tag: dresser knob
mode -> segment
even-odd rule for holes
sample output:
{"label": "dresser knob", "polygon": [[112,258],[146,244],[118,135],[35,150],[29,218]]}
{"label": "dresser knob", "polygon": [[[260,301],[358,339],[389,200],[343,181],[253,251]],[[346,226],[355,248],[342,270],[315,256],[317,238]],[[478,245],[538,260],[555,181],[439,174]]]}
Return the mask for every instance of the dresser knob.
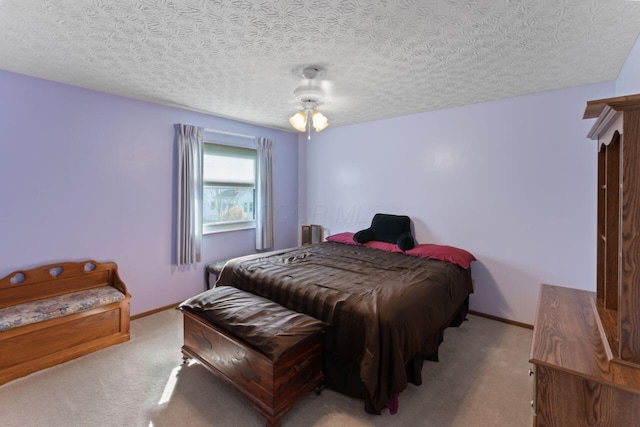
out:
{"label": "dresser knob", "polygon": [[535,372],[531,369],[528,370],[529,376],[532,376],[534,373]]}
{"label": "dresser knob", "polygon": [[533,409],[534,405],[534,400],[531,400],[531,406]]}

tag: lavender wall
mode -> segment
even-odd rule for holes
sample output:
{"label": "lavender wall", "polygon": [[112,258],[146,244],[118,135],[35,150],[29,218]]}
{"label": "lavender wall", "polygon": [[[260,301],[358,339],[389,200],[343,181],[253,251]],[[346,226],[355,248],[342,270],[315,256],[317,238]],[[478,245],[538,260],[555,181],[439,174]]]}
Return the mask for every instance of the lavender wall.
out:
{"label": "lavender wall", "polygon": [[584,289],[595,289],[596,144],[585,137],[592,123],[581,119],[587,100],[613,96],[614,82],[561,90],[336,128],[313,134],[311,142],[301,137],[299,141],[301,180],[300,201],[305,205],[299,222],[323,224],[330,233],[359,230],[368,226],[374,213],[381,212],[410,215],[413,219],[417,241],[459,246],[473,252],[478,259],[472,266],[472,274],[477,282],[477,292],[471,298],[471,308],[477,311],[532,324],[540,283],[549,283]]}
{"label": "lavender wall", "polygon": [[616,83],[615,92],[616,96],[635,94],[640,93],[640,36],[636,41],[619,74]]}
{"label": "lavender wall", "polygon": [[[176,268],[172,263],[174,184],[174,123],[185,123],[238,133],[269,137],[276,141],[275,165],[276,243],[277,248],[293,246],[297,243],[297,135],[184,110],[129,99],[7,72],[0,72],[0,278],[15,270],[56,262],[92,258],[99,261],[116,261],[132,295],[132,310],[134,314],[177,302],[202,291],[204,287],[203,263],[187,268]],[[255,231],[250,230],[204,236],[203,258],[207,261],[255,252]]]}

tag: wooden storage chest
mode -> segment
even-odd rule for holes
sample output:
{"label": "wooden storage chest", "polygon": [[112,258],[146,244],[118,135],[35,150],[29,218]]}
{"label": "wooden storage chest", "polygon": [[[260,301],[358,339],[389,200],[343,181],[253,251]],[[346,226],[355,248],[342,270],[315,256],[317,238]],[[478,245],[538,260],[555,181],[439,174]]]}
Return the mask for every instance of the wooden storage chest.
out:
{"label": "wooden storage chest", "polygon": [[[185,360],[192,358],[198,360],[211,372],[232,386],[252,402],[255,407],[266,417],[268,427],[278,426],[282,416],[291,409],[294,403],[302,394],[315,389],[318,393],[323,386],[324,376],[322,370],[322,345],[323,327],[317,327],[305,338],[299,341],[275,358],[266,354],[255,346],[246,342],[246,337],[236,336],[208,319],[181,306],[184,317],[184,343],[182,350]],[[265,321],[249,315],[247,323]],[[268,320],[270,315],[269,310],[262,310],[261,315]],[[228,287],[224,286],[212,289],[208,294]],[[250,294],[253,298],[264,300],[263,298]],[[288,310],[278,305],[278,310]],[[249,294],[239,290],[235,291]]]}

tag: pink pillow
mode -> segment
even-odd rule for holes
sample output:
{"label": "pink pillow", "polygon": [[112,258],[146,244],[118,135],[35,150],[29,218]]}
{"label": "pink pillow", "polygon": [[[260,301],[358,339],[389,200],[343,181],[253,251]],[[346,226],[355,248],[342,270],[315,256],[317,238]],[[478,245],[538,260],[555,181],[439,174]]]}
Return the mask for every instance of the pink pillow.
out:
{"label": "pink pillow", "polygon": [[412,249],[405,252],[406,255],[427,258],[436,259],[453,263],[463,268],[468,269],[471,262],[477,259],[470,253],[462,249],[450,246],[431,244],[421,244],[416,246]]}
{"label": "pink pillow", "polygon": [[361,244],[353,240],[354,233],[350,232],[342,232],[344,233],[335,234],[327,237],[326,240],[330,242],[343,243],[343,244],[361,246]]}
{"label": "pink pillow", "polygon": [[364,242],[363,246],[369,247],[393,253],[403,253],[403,251],[399,248],[397,244],[384,242],[380,241],[370,241],[365,243]]}

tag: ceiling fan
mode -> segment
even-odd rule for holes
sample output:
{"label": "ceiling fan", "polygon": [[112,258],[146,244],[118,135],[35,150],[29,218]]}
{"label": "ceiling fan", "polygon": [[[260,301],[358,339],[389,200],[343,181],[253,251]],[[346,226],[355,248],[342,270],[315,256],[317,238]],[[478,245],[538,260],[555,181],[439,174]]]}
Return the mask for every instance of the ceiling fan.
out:
{"label": "ceiling fan", "polygon": [[328,119],[319,111],[318,106],[323,103],[326,95],[323,89],[314,82],[321,68],[314,66],[308,66],[302,70],[303,77],[308,80],[308,84],[297,87],[294,91],[294,97],[296,101],[302,108],[292,116],[289,121],[293,128],[301,132],[307,131],[309,141],[311,134],[311,127],[313,126],[317,133],[328,127]]}

